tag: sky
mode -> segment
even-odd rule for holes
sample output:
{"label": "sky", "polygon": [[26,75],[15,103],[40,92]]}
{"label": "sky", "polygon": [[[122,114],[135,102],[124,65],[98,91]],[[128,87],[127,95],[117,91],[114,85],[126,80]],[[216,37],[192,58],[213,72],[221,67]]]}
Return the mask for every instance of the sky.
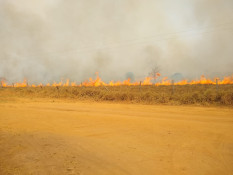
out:
{"label": "sky", "polygon": [[102,79],[106,81],[115,80],[124,80],[129,72],[134,75],[135,79],[139,80],[146,76],[154,67],[158,67],[162,76],[171,76],[176,73],[181,73],[185,78],[194,79],[204,74],[209,77],[233,75],[233,0],[122,0],[35,0],[0,0],[0,78],[4,78],[9,82],[16,82],[21,81],[25,78],[32,83],[46,83],[68,78],[79,83],[90,77],[95,77],[95,72],[99,72]]}

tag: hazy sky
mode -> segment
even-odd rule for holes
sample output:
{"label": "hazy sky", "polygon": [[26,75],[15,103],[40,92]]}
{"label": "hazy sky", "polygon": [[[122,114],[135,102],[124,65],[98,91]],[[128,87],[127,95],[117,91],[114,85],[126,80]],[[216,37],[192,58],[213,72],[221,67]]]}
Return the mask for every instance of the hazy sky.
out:
{"label": "hazy sky", "polygon": [[32,83],[57,81],[64,77],[79,82],[93,76],[97,70],[105,81],[124,79],[127,72],[133,72],[137,80],[147,75],[153,66],[159,66],[162,75],[169,76],[178,72],[189,78],[195,78],[203,74],[210,76],[221,75],[228,75],[233,73],[233,0],[98,0],[0,0],[0,77],[5,77],[9,82],[22,80],[26,78]]}

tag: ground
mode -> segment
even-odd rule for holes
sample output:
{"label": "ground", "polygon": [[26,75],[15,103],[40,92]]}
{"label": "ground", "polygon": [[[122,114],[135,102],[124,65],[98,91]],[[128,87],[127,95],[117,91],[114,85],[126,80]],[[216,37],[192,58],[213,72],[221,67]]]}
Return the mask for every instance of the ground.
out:
{"label": "ground", "polygon": [[152,105],[99,103],[95,102],[65,102],[49,100],[38,100],[40,101],[14,102],[6,102],[0,103],[0,175],[39,175],[64,174],[103,175],[107,174],[128,175],[134,175],[175,174],[179,175],[186,174],[208,174],[212,175],[227,174],[232,174],[233,170],[233,109],[224,107],[207,107]]}

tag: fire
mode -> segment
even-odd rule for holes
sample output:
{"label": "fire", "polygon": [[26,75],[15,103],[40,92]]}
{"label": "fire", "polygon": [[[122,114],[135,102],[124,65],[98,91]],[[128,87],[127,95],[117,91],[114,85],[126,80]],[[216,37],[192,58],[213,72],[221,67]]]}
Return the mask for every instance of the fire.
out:
{"label": "fire", "polygon": [[201,76],[199,80],[190,80],[192,81],[184,80],[175,83],[167,77],[162,78],[161,81],[157,81],[156,83],[152,83],[152,80],[157,78],[161,76],[158,72],[156,77],[155,78],[149,77],[145,77],[144,80],[140,81],[133,82],[132,83],[130,78],[126,80],[122,81],[116,81],[118,82],[111,81],[108,83],[104,83],[99,76],[98,71],[96,74],[96,79],[88,78],[90,79],[78,84],[75,82],[71,82],[68,78],[65,83],[64,81],[56,82],[51,83],[53,84],[47,83],[49,84],[44,85],[41,83],[37,85],[33,84],[29,85],[26,79],[22,82],[13,83],[12,85],[8,85],[5,79],[2,79],[1,82],[0,86],[5,87],[42,87],[47,86],[60,87],[62,86],[67,87],[71,86],[75,87],[80,86],[78,87],[85,86],[92,86],[96,87],[101,86],[124,86],[151,85],[159,86],[164,85],[173,85],[171,84],[178,85],[186,85],[207,84],[217,84],[221,85],[226,84],[233,84],[233,75],[228,77],[224,77],[221,81],[219,78],[215,78],[212,80],[207,78],[203,75]]}

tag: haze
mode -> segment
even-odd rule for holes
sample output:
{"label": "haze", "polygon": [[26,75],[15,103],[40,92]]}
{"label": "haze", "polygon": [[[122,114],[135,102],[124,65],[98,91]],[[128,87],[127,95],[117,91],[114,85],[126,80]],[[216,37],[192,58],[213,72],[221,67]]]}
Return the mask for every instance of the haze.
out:
{"label": "haze", "polygon": [[95,72],[99,72],[102,79],[106,81],[115,80],[123,80],[128,72],[132,72],[136,80],[147,76],[152,67],[158,66],[162,76],[171,76],[176,73],[180,73],[186,78],[196,78],[203,74],[209,77],[231,75],[233,71],[233,0],[227,0],[149,0],[145,1],[137,0],[102,0],[98,1],[74,0],[22,0],[18,1],[12,0],[0,0],[0,77],[5,78],[10,82],[22,81],[26,77],[30,83],[46,83],[68,78],[73,81],[80,82],[90,77],[95,77]]}

